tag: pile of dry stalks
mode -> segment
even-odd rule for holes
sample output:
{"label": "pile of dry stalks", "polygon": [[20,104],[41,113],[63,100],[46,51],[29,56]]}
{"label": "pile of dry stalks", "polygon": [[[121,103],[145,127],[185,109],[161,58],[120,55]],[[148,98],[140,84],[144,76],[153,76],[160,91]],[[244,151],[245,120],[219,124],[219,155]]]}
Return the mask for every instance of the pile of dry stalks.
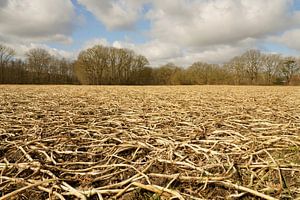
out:
{"label": "pile of dry stalks", "polygon": [[257,199],[299,199],[300,195],[300,87],[241,87],[219,86],[130,87],[101,86],[97,87],[87,86],[0,86],[0,200],[9,199],[166,199],[223,199],[228,198]]}

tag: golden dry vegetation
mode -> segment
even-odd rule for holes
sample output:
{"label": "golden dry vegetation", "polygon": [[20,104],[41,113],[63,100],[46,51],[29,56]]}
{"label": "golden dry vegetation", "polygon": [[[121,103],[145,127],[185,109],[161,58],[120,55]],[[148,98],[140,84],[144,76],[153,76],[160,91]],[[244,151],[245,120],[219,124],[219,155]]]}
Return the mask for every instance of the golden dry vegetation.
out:
{"label": "golden dry vegetation", "polygon": [[300,198],[300,87],[204,86],[145,86],[141,87],[127,86],[13,86],[1,85],[0,93],[0,199],[168,199],[293,199]]}

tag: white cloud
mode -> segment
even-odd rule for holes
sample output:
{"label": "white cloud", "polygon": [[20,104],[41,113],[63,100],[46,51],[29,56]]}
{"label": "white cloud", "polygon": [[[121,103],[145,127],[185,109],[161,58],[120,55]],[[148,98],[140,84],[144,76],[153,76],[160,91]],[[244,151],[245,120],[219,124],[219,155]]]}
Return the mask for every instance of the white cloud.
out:
{"label": "white cloud", "polygon": [[75,13],[73,5],[70,0],[1,0],[0,9],[0,37],[2,41],[18,40],[31,42],[32,41],[36,42],[41,41],[53,41],[63,43],[71,43],[72,41],[70,36],[72,32],[74,24]]}
{"label": "white cloud", "polygon": [[52,48],[45,44],[42,43],[47,42],[56,42],[69,45],[74,41],[71,36],[74,26],[74,20],[76,16],[73,4],[70,0],[0,0],[0,42],[13,48],[16,52],[18,58],[24,58],[27,51],[33,48],[42,48],[47,50],[51,55],[59,57],[64,57],[68,59],[75,59],[75,53],[53,48]]}
{"label": "white cloud", "polygon": [[190,52],[188,52],[184,54],[180,57],[175,57],[168,60],[168,62],[172,62],[182,66],[188,66],[197,61],[207,62],[208,63],[219,64],[227,62],[229,60],[235,56],[241,54],[248,49],[250,48],[248,47],[238,46],[222,45],[218,45],[212,48],[200,51]]}
{"label": "white cloud", "polygon": [[146,56],[152,66],[159,66],[171,62],[184,67],[191,65],[193,62],[200,61],[211,63],[222,63],[226,62],[233,57],[242,53],[247,50],[255,47],[258,41],[253,39],[246,39],[242,41],[238,42],[233,45],[216,45],[208,47],[199,48],[189,47],[182,47],[174,43],[164,43],[157,40],[153,40],[142,44],[137,44],[130,42],[120,41],[116,41],[109,43],[104,37],[99,39],[94,39],[87,41],[83,48],[91,47],[97,45],[112,46],[116,48],[126,48],[134,50],[138,54]]}
{"label": "white cloud", "polygon": [[108,39],[102,38],[93,38],[95,39],[91,39],[85,42],[82,49],[85,49],[90,48],[96,45],[110,46],[108,45],[110,45],[108,41],[106,40]]}
{"label": "white cloud", "polygon": [[182,52],[181,51],[179,46],[175,44],[169,43],[165,43],[155,40],[151,41],[150,41],[143,44],[137,44],[126,42],[121,41],[117,41],[113,42],[112,46],[118,48],[126,48],[133,49],[136,53],[144,55],[150,60],[154,61],[157,60],[163,60],[172,58],[175,56],[180,56]]}
{"label": "white cloud", "polygon": [[[248,49],[257,47],[258,42],[265,43],[265,39],[279,32],[288,30],[300,24],[300,11],[291,10],[294,0],[194,0],[115,0],[111,1],[101,0],[80,0],[78,1],[90,11],[110,30],[131,28],[142,14],[143,4],[149,3],[149,10],[144,15],[145,19],[149,20],[151,25],[147,35],[150,39],[143,44],[135,44],[134,42],[116,41],[110,44],[105,43],[105,45],[109,45],[119,48],[129,48],[140,54],[145,55],[153,65],[159,65],[168,62],[172,62],[185,66],[199,60],[212,63],[220,63],[224,62]],[[297,39],[298,32],[291,33],[287,32],[280,40],[291,47],[300,47],[297,43],[292,43]]]}
{"label": "white cloud", "polygon": [[74,60],[76,57],[78,53],[76,52],[67,51],[50,47],[48,45],[40,43],[5,43],[3,44],[12,48],[16,51],[16,57],[22,59],[24,59],[27,52],[31,49],[37,48],[41,48],[46,50],[52,55],[59,58],[65,58],[70,60]]}
{"label": "white cloud", "polygon": [[93,46],[96,45],[111,46],[117,48],[125,48],[130,49],[134,51],[138,54],[144,55],[145,56],[150,60],[152,64],[157,64],[159,61],[173,58],[175,56],[181,56],[181,51],[179,47],[175,44],[168,43],[164,43],[157,41],[150,41],[143,44],[136,44],[132,42],[128,42],[122,41],[117,40],[111,43],[109,43],[106,39],[102,38],[98,38],[100,39],[92,39],[88,41],[83,45],[83,49],[85,49]]}
{"label": "white cloud", "polygon": [[[89,11],[111,31],[120,31],[128,30],[135,31],[135,34],[144,33],[147,41],[141,44],[135,43],[133,39],[117,40],[111,43],[105,38],[93,38],[86,41],[78,51],[70,52],[54,49],[42,44],[44,42],[59,42],[65,44],[72,44],[72,35],[75,18],[82,22],[76,14],[74,6],[70,0],[0,0],[0,41],[20,49],[24,52],[30,48],[42,46],[54,54],[64,55],[69,58],[75,58],[80,50],[99,44],[119,48],[129,48],[140,54],[145,55],[154,66],[172,62],[176,64],[186,66],[198,61],[214,63],[221,63],[251,48],[256,48],[263,42],[279,43],[296,50],[300,51],[300,43],[298,39],[300,35],[300,11],[294,10],[292,5],[296,0],[77,0],[77,2]],[[148,20],[150,25],[149,30],[136,30],[135,24],[141,19]]]}
{"label": "white cloud", "polygon": [[226,62],[235,56],[240,54],[247,50],[255,47],[257,41],[252,39],[245,39],[245,40],[238,42],[233,45],[215,45],[203,47],[183,47],[179,45],[174,45],[174,43],[162,43],[157,41],[156,43],[150,42],[144,45],[139,45],[135,48],[136,52],[140,53],[146,56],[150,60],[151,64],[157,66],[162,65],[166,63],[171,62],[181,66],[188,66],[197,61],[212,63],[217,63],[217,64]]}
{"label": "white cloud", "polygon": [[300,51],[300,39],[299,41],[300,35],[300,29],[291,29],[293,30],[289,30],[278,36],[273,36],[268,38],[269,41],[274,43],[278,43],[287,46],[289,48],[294,49]]}
{"label": "white cloud", "polygon": [[216,0],[210,1],[206,0],[202,1],[194,0],[166,0],[162,1],[156,0],[153,4],[153,8],[147,13],[147,17],[152,23],[150,34],[153,38],[165,41],[178,43],[182,45],[195,46],[206,46],[220,44],[227,44],[250,38],[261,38],[267,35],[292,27],[295,23],[299,24],[300,18],[298,12],[291,13],[290,9],[292,4],[292,0],[243,0],[239,1],[233,0]]}
{"label": "white cloud", "polygon": [[134,25],[139,18],[142,11],[142,6],[145,1],[143,0],[109,0],[111,1],[105,0],[78,0],[78,3],[82,4],[88,10],[100,21],[110,30],[131,29],[135,26]]}

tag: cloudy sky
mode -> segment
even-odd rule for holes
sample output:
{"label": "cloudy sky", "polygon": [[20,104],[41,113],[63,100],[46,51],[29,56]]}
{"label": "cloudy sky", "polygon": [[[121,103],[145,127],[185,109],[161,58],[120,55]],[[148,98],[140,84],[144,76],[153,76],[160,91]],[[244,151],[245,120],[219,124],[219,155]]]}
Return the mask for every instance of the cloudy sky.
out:
{"label": "cloudy sky", "polygon": [[196,61],[203,61],[211,63],[220,63],[224,62],[248,49],[256,48],[264,52],[278,53],[296,56],[300,55],[300,0],[0,0],[0,43],[8,45],[16,49],[20,57],[30,48],[40,47],[48,49],[52,54],[64,56],[71,59],[76,57],[80,51],[96,44],[132,49],[137,53],[145,55],[153,66],[171,62],[180,65],[186,66]]}

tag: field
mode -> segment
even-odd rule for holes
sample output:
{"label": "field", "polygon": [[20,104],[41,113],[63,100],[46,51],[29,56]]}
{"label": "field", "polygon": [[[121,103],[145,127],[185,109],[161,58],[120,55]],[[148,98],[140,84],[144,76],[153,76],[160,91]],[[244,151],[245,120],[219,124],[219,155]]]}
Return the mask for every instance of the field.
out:
{"label": "field", "polygon": [[224,86],[146,86],[142,87],[128,86],[32,86],[0,85],[0,200],[9,199],[154,199],[300,199],[300,87]]}

